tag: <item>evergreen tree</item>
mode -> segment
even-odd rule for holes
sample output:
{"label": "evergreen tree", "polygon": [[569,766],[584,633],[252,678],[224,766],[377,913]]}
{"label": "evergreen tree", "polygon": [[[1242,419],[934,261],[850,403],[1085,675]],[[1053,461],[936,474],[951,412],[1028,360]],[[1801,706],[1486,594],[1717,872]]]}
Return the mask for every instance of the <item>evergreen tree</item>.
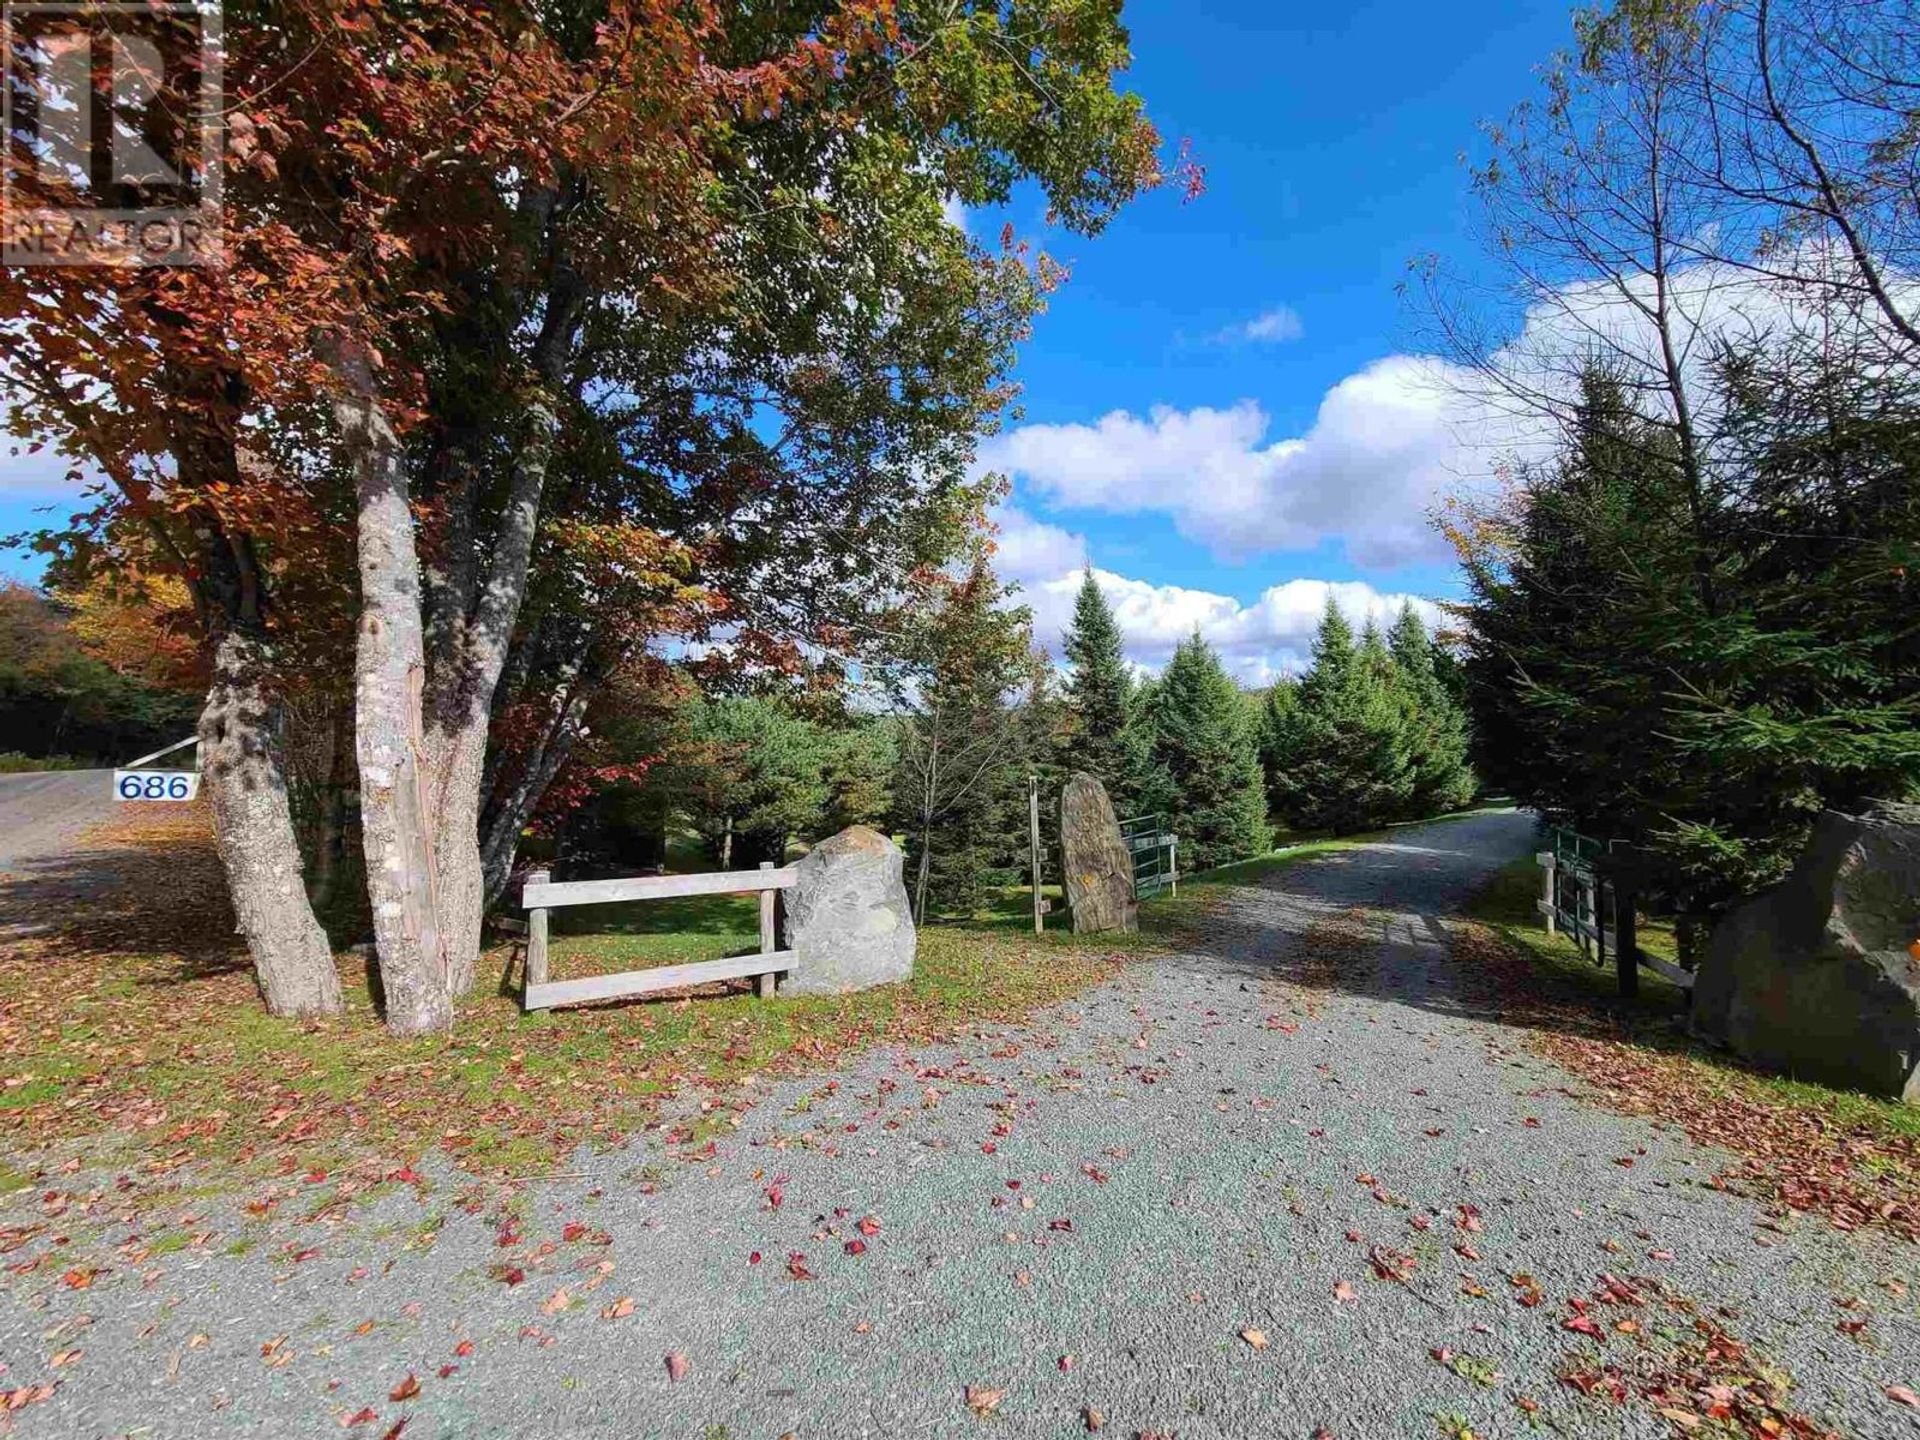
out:
{"label": "evergreen tree", "polygon": [[1407,815],[1414,790],[1414,741],[1406,699],[1385,644],[1371,621],[1357,645],[1350,625],[1330,595],[1312,648],[1313,662],[1286,705],[1273,706],[1263,747],[1272,811],[1294,828],[1348,832],[1372,827]]}
{"label": "evergreen tree", "polygon": [[1139,797],[1142,763],[1149,738],[1135,725],[1134,686],[1124,657],[1121,630],[1089,566],[1085,571],[1063,650],[1073,669],[1065,688],[1071,721],[1059,759],[1063,771],[1083,770],[1102,780],[1117,810],[1126,813]]}
{"label": "evergreen tree", "polygon": [[1406,816],[1416,818],[1459,808],[1471,799],[1478,785],[1468,763],[1469,737],[1466,716],[1439,675],[1434,644],[1410,602],[1404,605],[1390,632],[1389,648],[1413,740],[1413,778]]}
{"label": "evergreen tree", "polygon": [[1151,710],[1154,726],[1152,765],[1166,779],[1169,801],[1166,807],[1171,828],[1179,835],[1184,868],[1205,869],[1265,851],[1271,843],[1258,749],[1245,700],[1213,650],[1197,633],[1177,649],[1155,689]]}

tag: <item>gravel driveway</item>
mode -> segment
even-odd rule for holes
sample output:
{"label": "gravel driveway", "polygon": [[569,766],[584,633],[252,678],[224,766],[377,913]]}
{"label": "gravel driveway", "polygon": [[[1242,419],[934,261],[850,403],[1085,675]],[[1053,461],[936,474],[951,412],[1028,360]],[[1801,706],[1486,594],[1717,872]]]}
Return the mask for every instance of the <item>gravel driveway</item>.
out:
{"label": "gravel driveway", "polygon": [[[711,1153],[692,1160],[641,1148],[579,1159],[570,1175],[459,1209],[450,1178],[423,1201],[405,1188],[328,1225],[209,1217],[216,1238],[190,1251],[125,1261],[76,1291],[48,1265],[9,1281],[0,1306],[0,1388],[62,1378],[58,1391],[14,1416],[21,1435],[324,1436],[488,1437],[1073,1436],[1098,1425],[1117,1437],[1340,1437],[1680,1434],[1650,1406],[1611,1406],[1556,1381],[1569,1357],[1631,1357],[1695,1333],[1675,1305],[1691,1304],[1794,1381],[1794,1409],[1851,1436],[1920,1434],[1883,1387],[1920,1384],[1913,1249],[1879,1235],[1842,1236],[1814,1218],[1782,1221],[1708,1183],[1724,1159],[1671,1133],[1576,1102],[1566,1077],[1462,997],[1442,920],[1479,877],[1529,847],[1526,818],[1496,813],[1418,829],[1283,871],[1225,907],[1204,951],[1140,964],[1077,1004],[957,1048],[876,1051],[843,1069],[775,1087]],[[1591,1300],[1610,1274],[1650,1303],[1635,1308]],[[1589,1304],[1602,1340],[1565,1328]]]}

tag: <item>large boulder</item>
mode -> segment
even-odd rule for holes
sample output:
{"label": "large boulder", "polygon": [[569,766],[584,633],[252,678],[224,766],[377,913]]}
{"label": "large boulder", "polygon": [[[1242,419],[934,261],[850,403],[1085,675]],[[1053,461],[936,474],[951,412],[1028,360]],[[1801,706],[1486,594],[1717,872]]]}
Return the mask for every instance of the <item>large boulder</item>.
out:
{"label": "large boulder", "polygon": [[1113,807],[1101,781],[1086,772],[1074,772],[1061,796],[1060,815],[1065,888],[1076,934],[1110,930],[1135,931],[1138,927],[1138,910],[1132,874],[1132,857],[1122,837]]}
{"label": "large boulder", "polygon": [[1693,986],[1692,1021],[1695,1032],[1757,1062],[1802,1077],[1920,1104],[1920,805],[1879,804],[1860,816],[1824,811],[1816,822],[1809,843],[1785,881],[1733,910],[1717,925]]}
{"label": "large boulder", "polygon": [[903,854],[891,840],[871,828],[856,825],[818,844],[798,862],[796,884],[786,892],[784,947],[794,952],[794,962],[781,985],[782,995],[836,994],[911,979],[917,939],[903,877]]}

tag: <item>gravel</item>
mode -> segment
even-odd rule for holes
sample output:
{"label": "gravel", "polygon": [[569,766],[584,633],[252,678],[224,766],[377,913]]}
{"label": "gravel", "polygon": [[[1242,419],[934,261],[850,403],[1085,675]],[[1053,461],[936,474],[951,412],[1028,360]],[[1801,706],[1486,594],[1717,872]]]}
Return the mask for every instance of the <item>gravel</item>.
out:
{"label": "gravel", "polygon": [[[1605,1406],[1555,1381],[1561,1359],[1596,1349],[1560,1324],[1606,1274],[1649,1277],[1699,1303],[1795,1382],[1796,1409],[1853,1436],[1920,1435],[1885,1385],[1920,1385],[1920,1314],[1884,1282],[1916,1283],[1913,1247],[1877,1234],[1841,1235],[1811,1216],[1781,1221],[1708,1183],[1726,1159],[1675,1134],[1577,1102],[1571,1080],[1459,995],[1442,919],[1480,877],[1530,846],[1528,819],[1510,812],[1397,831],[1392,839],[1301,863],[1233,896],[1202,950],[1135,965],[1079,1002],[955,1046],[884,1050],[769,1092],[713,1154],[688,1161],[657,1147],[578,1157],[567,1177],[517,1188],[522,1246],[497,1245],[498,1212],[463,1214],[448,1176],[424,1200],[403,1189],[328,1227],[217,1215],[205,1246],[112,1269],[83,1291],[64,1287],[54,1264],[3,1278],[0,1388],[62,1379],[55,1395],[14,1415],[21,1435],[280,1436],[327,1434],[486,1437],[1066,1436],[1085,1433],[1088,1406],[1115,1436],[1436,1436],[1452,1416],[1478,1434],[1669,1435],[1675,1427],[1643,1406]],[[1377,1278],[1366,1256],[1379,1243],[1414,1258],[1407,1284]],[[1436,1346],[1485,1364],[1486,1386],[1436,1363]],[[1510,1275],[1532,1274],[1545,1303],[1516,1305]],[[527,1270],[518,1286],[488,1276],[510,1254]],[[1319,925],[1358,937],[1332,946],[1306,937]],[[1456,1231],[1460,1205],[1478,1207],[1480,1231]],[[1857,1339],[1835,1329],[1847,1314],[1870,1318]],[[421,1221],[444,1215],[435,1244],[419,1244]],[[411,1374],[420,1394],[390,1400]]]}

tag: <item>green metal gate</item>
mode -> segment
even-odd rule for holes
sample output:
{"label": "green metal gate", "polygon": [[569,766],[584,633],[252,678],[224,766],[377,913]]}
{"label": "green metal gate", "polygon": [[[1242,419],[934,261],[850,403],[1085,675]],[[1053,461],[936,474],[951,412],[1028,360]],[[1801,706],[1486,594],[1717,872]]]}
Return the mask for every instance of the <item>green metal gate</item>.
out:
{"label": "green metal gate", "polygon": [[1121,835],[1130,852],[1136,897],[1142,899],[1164,888],[1177,895],[1177,836],[1169,832],[1165,814],[1137,816],[1120,822]]}

